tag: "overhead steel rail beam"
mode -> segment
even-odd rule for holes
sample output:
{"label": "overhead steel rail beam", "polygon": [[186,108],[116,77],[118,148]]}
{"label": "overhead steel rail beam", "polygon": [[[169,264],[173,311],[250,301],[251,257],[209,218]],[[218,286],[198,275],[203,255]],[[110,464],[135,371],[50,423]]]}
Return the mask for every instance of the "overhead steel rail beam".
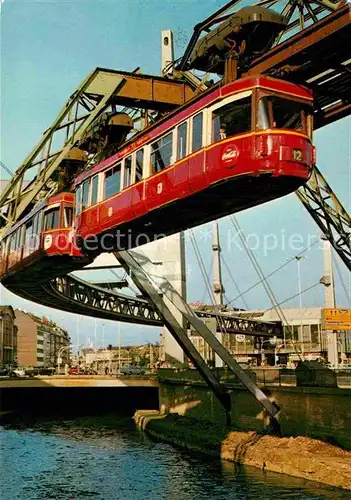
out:
{"label": "overhead steel rail beam", "polygon": [[226,389],[218,380],[188,337],[187,331],[183,329],[163,299],[163,294],[182,315],[185,319],[209,345],[225,364],[244,385],[257,401],[269,415],[274,426],[279,427],[277,419],[280,408],[275,404],[268,397],[239,365],[230,353],[219,341],[215,335],[196,314],[176,290],[169,281],[155,274],[150,275],[149,270],[155,269],[152,263],[145,255],[129,251],[113,253],[122,265],[123,263],[139,290],[154,303],[164,323],[202,376],[208,384],[224,407],[227,415],[227,423],[231,424],[231,408],[230,393],[225,394]]}
{"label": "overhead steel rail beam", "polygon": [[[44,285],[46,295],[47,305],[58,307],[64,310],[84,315],[92,315],[98,318],[158,326],[164,326],[155,309],[155,306],[147,300],[134,297],[115,292],[83,280],[71,275],[66,275],[55,279]],[[231,333],[270,338],[274,336],[283,337],[282,325],[274,323],[246,319],[229,315],[209,313],[195,310],[196,315],[200,317],[215,317],[217,321],[217,331],[222,332],[225,328],[227,333]],[[38,300],[38,292],[32,294],[32,299]]]}
{"label": "overhead steel rail beam", "polygon": [[260,74],[269,75],[310,86],[315,94],[315,111],[314,128],[318,129],[350,114],[351,110],[351,20],[350,6],[345,5],[281,43],[263,55],[252,62],[248,70],[240,76]]}
{"label": "overhead steel rail beam", "polygon": [[217,332],[224,332],[228,334],[242,334],[250,336],[260,336],[270,338],[274,337],[281,338],[283,337],[283,328],[281,323],[265,322],[257,320],[248,319],[232,315],[219,312],[215,313],[199,311],[195,310],[196,315],[200,318],[215,318],[217,322]]}
{"label": "overhead steel rail beam", "polygon": [[[94,283],[80,279],[72,274],[67,274],[40,283],[38,279],[28,280],[21,280],[15,284],[3,283],[9,290],[23,298],[68,312],[110,320],[155,326],[163,326],[163,322],[156,310],[155,305],[145,298],[133,296],[121,293],[110,289],[127,284],[125,280],[108,283]],[[275,336],[279,338],[283,336],[283,327],[279,324],[257,320],[247,319],[223,313],[215,314],[210,312],[194,311],[198,317],[215,317],[217,322],[217,331],[222,332],[224,328],[228,333],[271,338]],[[74,269],[79,271],[83,269]]]}
{"label": "overhead steel rail beam", "polygon": [[[11,181],[0,194],[0,219],[2,230],[6,230],[13,225],[38,201],[55,193],[58,188],[58,182],[54,179],[53,174],[58,171],[61,163],[73,147],[77,146],[96,119],[111,106],[131,106],[160,111],[169,111],[183,104],[193,96],[193,89],[188,83],[178,80],[170,80],[163,77],[151,76],[97,68],[86,78],[69,99],[50,128],[46,130],[41,140],[16,171]],[[23,189],[25,175],[31,170],[36,165],[37,172],[34,178],[27,187]]]}
{"label": "overhead steel rail beam", "polygon": [[329,240],[333,247],[350,271],[351,271],[351,218],[322,174],[317,167],[314,167],[310,178],[307,184],[297,190],[296,193],[298,197],[317,224],[325,237]]}

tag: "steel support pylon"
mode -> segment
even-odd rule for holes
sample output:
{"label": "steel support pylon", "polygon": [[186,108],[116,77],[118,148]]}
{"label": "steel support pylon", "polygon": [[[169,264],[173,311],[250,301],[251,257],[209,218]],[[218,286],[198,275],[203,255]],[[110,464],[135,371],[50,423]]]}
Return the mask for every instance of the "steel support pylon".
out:
{"label": "steel support pylon", "polygon": [[277,417],[280,410],[278,406],[270,401],[266,394],[260,389],[238,364],[227,349],[221,344],[215,336],[175,289],[169,281],[157,274],[151,261],[145,255],[132,251],[114,252],[119,262],[123,265],[136,285],[154,304],[165,324],[184,350],[186,354],[192,361],[224,407],[227,415],[227,422],[230,423],[230,410],[231,406],[230,395],[218,380],[188,337],[187,333],[180,325],[165,303],[162,294],[166,296],[181,313],[192,327],[196,330],[228,367],[244,385],[267,412],[271,418],[273,424],[277,424]]}
{"label": "steel support pylon", "polygon": [[350,271],[351,271],[351,218],[324,177],[315,165],[314,165],[310,179],[305,185],[296,191],[298,197],[319,227],[324,235],[330,242],[333,247]]}

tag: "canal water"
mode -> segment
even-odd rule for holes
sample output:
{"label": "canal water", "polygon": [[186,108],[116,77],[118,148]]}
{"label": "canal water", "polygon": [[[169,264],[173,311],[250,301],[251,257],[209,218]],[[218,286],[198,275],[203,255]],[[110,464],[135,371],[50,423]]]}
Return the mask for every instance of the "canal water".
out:
{"label": "canal water", "polygon": [[80,500],[93,498],[108,500],[188,500],[221,499],[225,500],[320,499],[340,500],[350,497],[348,492],[279,474],[263,472],[261,470],[188,454],[169,445],[153,441],[135,427],[131,418],[113,415],[83,417],[19,421],[3,424],[0,428],[0,460],[2,474],[0,496],[1,500]]}

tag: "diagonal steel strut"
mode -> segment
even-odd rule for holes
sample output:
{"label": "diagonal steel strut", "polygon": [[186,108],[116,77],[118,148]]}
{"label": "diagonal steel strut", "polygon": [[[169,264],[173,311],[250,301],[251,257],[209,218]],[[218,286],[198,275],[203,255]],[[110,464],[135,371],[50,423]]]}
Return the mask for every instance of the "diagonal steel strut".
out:
{"label": "diagonal steel strut", "polygon": [[310,179],[307,184],[297,190],[296,194],[305,207],[332,245],[349,270],[351,271],[351,218],[324,177],[315,165],[314,165]]}
{"label": "diagonal steel strut", "polygon": [[188,356],[192,359],[202,375],[209,384],[217,397],[221,400],[220,385],[217,379],[213,380],[213,374],[171,312],[160,295],[160,292],[166,296],[176,308],[197,331],[229,368],[245,386],[275,421],[280,410],[263,392],[242,369],[229,352],[196,314],[176,290],[170,282],[164,278],[155,274],[153,264],[146,256],[133,251],[114,252],[115,257],[128,268],[135,283],[154,303],[160,314],[164,318],[165,324],[183,348]]}
{"label": "diagonal steel strut", "polygon": [[154,304],[165,324],[188,357],[194,364],[214,393],[224,408],[226,413],[227,424],[231,425],[231,401],[230,394],[222,384],[218,380],[188,337],[186,333],[165,303],[158,291],[148,278],[147,275],[128,251],[113,253],[119,262],[124,266],[127,272],[132,274],[132,279],[141,292],[149,298]]}

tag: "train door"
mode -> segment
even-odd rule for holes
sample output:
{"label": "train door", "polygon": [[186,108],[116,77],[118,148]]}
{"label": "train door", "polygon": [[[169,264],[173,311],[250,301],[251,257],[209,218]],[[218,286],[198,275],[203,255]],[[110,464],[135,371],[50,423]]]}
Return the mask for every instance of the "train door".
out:
{"label": "train door", "polygon": [[60,210],[61,203],[57,203],[48,207],[44,210],[43,233],[43,240],[42,247],[45,252],[56,250],[59,245],[59,240],[58,242],[59,235],[60,221],[61,217]]}
{"label": "train door", "polygon": [[205,158],[204,145],[205,141],[204,126],[204,113],[202,110],[190,119],[190,128],[189,132],[190,136],[189,144],[190,150],[189,149],[190,156],[188,165],[189,177],[189,185],[192,192],[200,191],[206,187],[205,170]]}
{"label": "train door", "polygon": [[226,98],[210,107],[207,112],[207,121],[208,125],[207,136],[208,145],[206,153],[206,171],[208,183],[211,184],[227,176],[231,178],[234,174],[240,174],[240,169],[244,167],[247,169],[249,163],[252,159],[254,148],[254,138],[252,132],[253,116],[252,101],[252,91],[245,91]]}
{"label": "train door", "polygon": [[96,229],[97,230],[99,222],[99,207],[98,203],[100,199],[99,196],[99,183],[100,175],[98,174],[91,178],[90,188],[89,205],[89,220],[88,222],[91,232],[95,234]]}
{"label": "train door", "polygon": [[134,172],[135,186],[132,190],[132,200],[131,204],[133,208],[135,217],[139,217],[145,214],[146,210],[145,197],[145,183],[141,181],[147,177],[148,177],[147,166],[147,159],[149,158],[148,147],[144,147],[134,152]]}
{"label": "train door", "polygon": [[173,184],[177,197],[181,198],[188,195],[190,190],[189,183],[189,161],[188,157],[189,149],[189,121],[185,121],[177,126],[174,135],[174,148],[173,148],[176,165],[173,169]]}

